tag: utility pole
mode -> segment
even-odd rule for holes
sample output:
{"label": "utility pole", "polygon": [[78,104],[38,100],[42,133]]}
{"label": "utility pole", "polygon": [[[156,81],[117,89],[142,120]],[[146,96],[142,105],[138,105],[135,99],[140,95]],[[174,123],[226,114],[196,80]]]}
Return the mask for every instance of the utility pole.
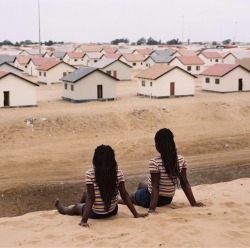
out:
{"label": "utility pole", "polygon": [[234,39],[235,45],[237,41],[236,37],[237,33],[237,22],[235,22],[235,41]]}
{"label": "utility pole", "polygon": [[39,57],[41,57],[41,42],[40,27],[40,0],[38,0],[38,17],[39,31]]}

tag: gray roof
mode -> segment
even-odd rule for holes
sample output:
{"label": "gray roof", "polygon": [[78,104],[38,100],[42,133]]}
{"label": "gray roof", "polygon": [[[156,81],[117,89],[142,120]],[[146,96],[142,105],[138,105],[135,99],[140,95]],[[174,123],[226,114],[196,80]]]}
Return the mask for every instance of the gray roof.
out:
{"label": "gray roof", "polygon": [[149,57],[156,63],[169,63],[171,61],[172,57],[170,56],[163,55],[165,56],[159,55],[153,55]]}
{"label": "gray roof", "polygon": [[157,55],[164,56],[171,56],[173,53],[173,51],[169,50],[154,50],[154,51]]}
{"label": "gray roof", "polygon": [[17,56],[11,55],[0,55],[0,63],[4,63],[5,62],[9,63],[13,63],[16,57]]}
{"label": "gray roof", "polygon": [[107,59],[103,59],[93,64],[93,67],[102,69],[103,68],[104,68],[111,64],[118,59],[105,58]]}
{"label": "gray roof", "polygon": [[66,53],[67,52],[53,52],[53,55],[57,58],[63,58]]}
{"label": "gray roof", "polygon": [[78,69],[73,72],[72,72],[66,76],[60,79],[63,81],[65,81],[73,83],[77,82],[77,81],[86,76],[90,74],[96,70],[98,70],[97,68],[89,67],[83,67]]}

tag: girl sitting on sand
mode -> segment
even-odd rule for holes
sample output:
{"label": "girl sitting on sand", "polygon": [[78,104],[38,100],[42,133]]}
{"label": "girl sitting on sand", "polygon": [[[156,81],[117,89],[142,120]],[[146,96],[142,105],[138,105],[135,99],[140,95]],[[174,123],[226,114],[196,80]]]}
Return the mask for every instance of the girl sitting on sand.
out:
{"label": "girl sitting on sand", "polygon": [[139,182],[138,188],[136,192],[131,194],[132,202],[145,208],[149,208],[148,213],[156,213],[156,207],[164,206],[171,203],[176,189],[181,186],[187,198],[192,206],[201,207],[206,206],[200,202],[196,202],[189,183],[187,177],[186,168],[187,170],[187,164],[183,156],[177,155],[177,151],[174,140],[174,135],[169,129],[163,128],[158,131],[155,136],[155,146],[160,155],[154,158],[149,161],[149,175],[147,183],[143,182]]}
{"label": "girl sitting on sand", "polygon": [[77,203],[72,207],[64,207],[58,198],[56,201],[55,206],[61,214],[72,215],[82,215],[82,219],[79,225],[87,227],[89,226],[87,222],[89,218],[96,219],[105,218],[116,215],[118,211],[118,190],[124,202],[127,206],[135,218],[144,217],[148,215],[146,212],[141,214],[137,212],[126,190],[124,181],[124,177],[122,171],[118,168],[117,163],[115,159],[115,154],[113,150],[110,146],[100,145],[95,150],[93,158],[93,168],[86,171],[86,180],[87,194],[84,194],[81,203]]}

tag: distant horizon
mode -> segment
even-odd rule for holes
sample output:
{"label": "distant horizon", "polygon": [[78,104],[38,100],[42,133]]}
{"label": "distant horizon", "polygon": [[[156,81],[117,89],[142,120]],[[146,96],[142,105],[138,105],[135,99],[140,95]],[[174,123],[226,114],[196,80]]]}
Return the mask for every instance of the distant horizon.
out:
{"label": "distant horizon", "polygon": [[215,41],[220,43],[224,40],[230,39],[233,42],[250,42],[250,33],[246,31],[249,29],[250,17],[249,13],[250,5],[250,0],[211,0],[207,1],[203,0],[178,0],[174,1],[162,0],[102,0],[94,0],[90,1],[86,0],[27,0],[23,1],[17,0],[0,0],[0,7],[2,11],[0,17],[0,22],[9,24],[1,26],[0,41],[8,40],[15,43],[26,40],[39,40],[39,33],[41,42],[50,40],[59,42],[61,41],[79,43],[109,43],[115,39],[127,38],[132,42],[136,42],[143,37],[147,39],[151,37],[157,41],[161,40],[164,43],[172,39],[178,39],[183,42],[203,42]]}

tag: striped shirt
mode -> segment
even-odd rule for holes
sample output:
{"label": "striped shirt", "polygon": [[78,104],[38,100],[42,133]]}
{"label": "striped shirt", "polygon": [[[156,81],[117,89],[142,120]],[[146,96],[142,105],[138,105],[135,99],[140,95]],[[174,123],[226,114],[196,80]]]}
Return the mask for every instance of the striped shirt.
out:
{"label": "striped shirt", "polygon": [[[94,187],[95,200],[93,205],[92,208],[93,211],[98,214],[106,214],[113,211],[117,205],[118,203],[118,193],[117,196],[111,201],[111,205],[108,211],[106,210],[105,209],[105,204],[103,200],[102,199],[99,188],[96,181],[95,173],[94,169],[90,169],[88,170],[87,170],[85,175],[86,185],[93,185]],[[117,169],[117,172],[118,186],[120,182],[124,182],[124,177],[123,172],[119,169]]]}
{"label": "striped shirt", "polygon": [[[148,189],[150,193],[152,193],[152,189],[151,174],[158,173],[160,173],[160,175],[159,196],[169,197],[173,197],[175,193],[177,186],[170,177],[167,173],[164,166],[162,161],[161,156],[159,156],[154,158],[149,161],[149,168],[148,185]],[[181,173],[182,169],[187,169],[187,165],[186,161],[183,156],[178,155],[178,164],[179,170]]]}

